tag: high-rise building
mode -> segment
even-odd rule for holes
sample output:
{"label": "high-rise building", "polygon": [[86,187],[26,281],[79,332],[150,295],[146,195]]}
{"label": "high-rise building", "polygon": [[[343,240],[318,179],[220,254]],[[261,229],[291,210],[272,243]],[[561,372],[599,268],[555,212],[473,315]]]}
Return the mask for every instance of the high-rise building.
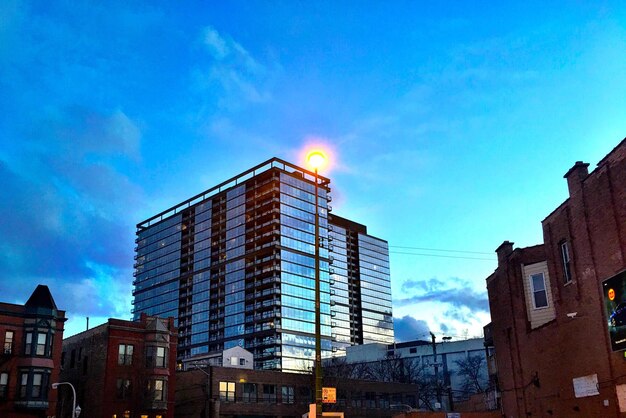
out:
{"label": "high-rise building", "polygon": [[[313,365],[315,338],[315,178],[312,172],[277,158],[273,158],[138,224],[134,288],[134,316],[137,320],[141,313],[176,318],[179,331],[179,359],[239,346],[254,352],[255,369],[277,369],[287,371],[306,371]],[[329,178],[319,176],[321,319],[322,355],[326,357],[348,345],[370,342],[393,342],[393,332],[387,242],[367,235],[365,226],[331,215]]]}

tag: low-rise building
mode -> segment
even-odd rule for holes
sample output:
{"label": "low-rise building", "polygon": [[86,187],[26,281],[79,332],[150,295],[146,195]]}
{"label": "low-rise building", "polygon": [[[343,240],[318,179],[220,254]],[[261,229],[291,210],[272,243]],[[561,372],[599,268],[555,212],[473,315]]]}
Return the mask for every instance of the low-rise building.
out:
{"label": "low-rise building", "polygon": [[[72,336],[63,341],[62,366],[61,379],[73,384],[76,389],[78,405],[82,408],[82,415],[91,418],[172,418],[174,414],[174,404],[177,334],[173,318],[164,319],[142,315],[139,321],[128,321],[110,318],[107,323]],[[60,418],[71,416],[71,398],[61,397],[58,414]]]}
{"label": "low-rise building", "polygon": [[24,305],[0,303],[0,341],[2,341],[2,350],[0,354],[0,418],[37,418],[55,415],[57,394],[51,387],[52,383],[58,382],[65,317],[65,312],[58,309],[47,286],[39,285]]}
{"label": "low-rise building", "polygon": [[497,248],[498,268],[486,279],[492,320],[487,343],[494,345],[497,368],[497,391],[501,394],[503,413],[508,416],[607,417],[626,416],[626,363],[623,358],[626,347],[626,323],[621,320],[621,307],[626,301],[626,138],[599,163],[590,174],[587,164],[579,161],[565,174],[570,196],[542,221],[544,244],[523,248],[514,248],[512,242],[506,241]]}
{"label": "low-rise building", "polygon": [[[195,418],[199,417],[218,418],[252,417],[257,418],[293,418],[301,416],[309,410],[309,404],[314,403],[313,394],[314,379],[313,375],[226,367],[209,366],[201,369],[191,369],[177,372],[176,405],[176,418]],[[325,376],[323,386],[336,388],[336,404],[324,404],[324,412],[343,411],[346,418],[357,417],[390,418],[405,406],[416,407],[417,385],[409,384],[349,379]]]}

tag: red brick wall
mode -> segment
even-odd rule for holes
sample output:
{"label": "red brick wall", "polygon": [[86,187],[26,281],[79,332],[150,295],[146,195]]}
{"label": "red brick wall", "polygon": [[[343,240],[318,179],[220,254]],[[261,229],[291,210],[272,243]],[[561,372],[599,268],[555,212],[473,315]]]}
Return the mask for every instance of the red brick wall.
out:
{"label": "red brick wall", "polygon": [[[545,259],[548,265],[556,316],[555,320],[535,330],[529,328],[522,284],[521,265],[533,262],[529,251],[537,247],[515,250],[487,281],[500,386],[505,416],[620,417],[614,385],[626,383],[626,363],[622,354],[611,351],[603,305],[602,282],[626,268],[626,139],[592,173],[576,172],[569,179],[571,196],[542,222],[545,246]],[[597,374],[600,395],[581,398],[574,397],[572,378]],[[559,245],[564,239],[570,244],[572,282],[565,285]],[[575,312],[576,316],[572,319],[566,315]],[[584,165],[577,164],[577,171]]]}

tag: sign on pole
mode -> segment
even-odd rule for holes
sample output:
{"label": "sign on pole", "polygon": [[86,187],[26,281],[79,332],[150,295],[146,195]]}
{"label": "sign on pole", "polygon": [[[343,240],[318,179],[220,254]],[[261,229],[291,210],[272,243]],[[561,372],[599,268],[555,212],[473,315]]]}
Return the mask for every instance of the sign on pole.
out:
{"label": "sign on pole", "polygon": [[332,403],[332,404],[336,403],[336,388],[332,387],[323,387],[322,390],[322,402],[325,403]]}

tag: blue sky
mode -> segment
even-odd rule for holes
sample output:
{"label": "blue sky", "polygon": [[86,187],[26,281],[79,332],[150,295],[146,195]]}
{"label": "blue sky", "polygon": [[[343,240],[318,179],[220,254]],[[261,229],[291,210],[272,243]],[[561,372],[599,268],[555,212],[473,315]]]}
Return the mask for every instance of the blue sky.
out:
{"label": "blue sky", "polygon": [[0,258],[1,300],[23,304],[38,283],[49,284],[59,307],[68,311],[67,336],[84,328],[86,315],[96,324],[108,317],[130,318],[134,224],[275,155],[299,164],[306,144],[323,142],[331,151],[334,213],[368,225],[369,233],[389,241],[397,336],[403,340],[421,337],[428,331],[458,337],[479,335],[489,319],[484,280],[496,267],[493,251],[505,239],[525,247],[542,241],[540,221],[568,196],[563,174],[579,159],[594,165],[626,135],[626,7],[623,2],[316,2],[92,2],[34,2],[6,0],[0,3]]}

